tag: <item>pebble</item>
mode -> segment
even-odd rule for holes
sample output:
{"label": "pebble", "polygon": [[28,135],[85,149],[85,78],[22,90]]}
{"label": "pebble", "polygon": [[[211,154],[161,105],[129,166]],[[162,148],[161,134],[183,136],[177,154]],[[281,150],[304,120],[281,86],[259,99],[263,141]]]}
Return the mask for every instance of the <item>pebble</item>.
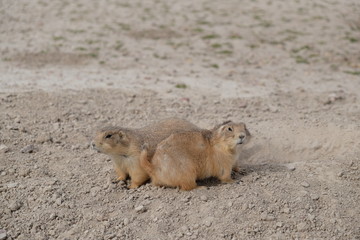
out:
{"label": "pebble", "polygon": [[19,130],[19,128],[15,126],[7,126],[6,128],[9,130]]}
{"label": "pebble", "polygon": [[288,164],[287,166],[288,170],[293,171],[297,168],[292,164]]}
{"label": "pebble", "polygon": [[189,196],[185,196],[187,197],[184,197],[181,201],[185,203],[190,201],[191,197]]}
{"label": "pebble", "polygon": [[61,205],[62,201],[62,199],[61,198],[57,198],[55,201],[55,202],[59,207]]}
{"label": "pebble", "polygon": [[310,194],[310,198],[313,200],[318,200],[319,199],[319,195],[315,194]]}
{"label": "pebble", "polygon": [[278,227],[282,227],[283,225],[283,223],[281,222],[277,222],[276,225]]}
{"label": "pebble", "polygon": [[308,214],[308,218],[310,221],[314,221],[315,220],[315,216],[311,214]]}
{"label": "pebble", "polygon": [[3,144],[1,144],[0,147],[0,153],[6,153],[10,151],[10,148]]}
{"label": "pebble", "polygon": [[123,222],[125,226],[129,224],[130,222],[131,221],[127,218],[124,218]]}
{"label": "pebble", "polygon": [[61,127],[60,123],[56,122],[58,123],[54,123],[53,126],[54,130],[56,130],[60,129],[60,125]]}
{"label": "pebble", "polygon": [[5,240],[7,237],[7,233],[4,229],[0,229],[0,240]]}
{"label": "pebble", "polygon": [[207,196],[203,195],[200,197],[200,201],[201,200],[206,202],[208,200]]}
{"label": "pebble", "polygon": [[7,185],[7,189],[8,188],[11,189],[9,188],[14,188],[18,186],[18,183],[14,183],[16,182],[12,183],[8,183]]}
{"label": "pebble", "polygon": [[212,225],[214,218],[212,217],[208,217],[203,221],[205,222],[203,222],[206,227],[210,227]]}
{"label": "pebble", "polygon": [[261,220],[266,221],[274,221],[276,218],[274,216],[266,214],[262,214],[261,219]]}
{"label": "pebble", "polygon": [[302,223],[297,224],[297,230],[300,231],[305,231],[307,227],[307,224],[304,222],[300,222]]}
{"label": "pebble", "polygon": [[317,150],[321,148],[322,147],[321,144],[316,141],[312,143],[311,144],[310,148],[314,150]]}
{"label": "pebble", "polygon": [[19,171],[19,175],[23,177],[25,177],[29,175],[31,171],[29,170],[31,169],[22,169]]}
{"label": "pebble", "polygon": [[26,146],[19,151],[22,153],[31,153],[35,152],[36,149],[34,145],[28,145]]}
{"label": "pebble", "polygon": [[98,221],[107,221],[108,219],[106,215],[107,214],[101,213],[97,215],[96,218]]}
{"label": "pebble", "polygon": [[51,213],[49,217],[49,220],[53,220],[57,217],[55,213]]}
{"label": "pebble", "polygon": [[304,181],[305,182],[300,183],[302,184],[300,185],[304,187],[307,188],[311,185],[309,183]]}
{"label": "pebble", "polygon": [[38,143],[42,144],[46,142],[52,142],[52,137],[50,135],[44,134],[43,135],[39,135],[36,139],[35,141]]}
{"label": "pebble", "polygon": [[20,209],[22,205],[22,202],[18,201],[14,201],[10,203],[8,207],[11,211],[15,211]]}
{"label": "pebble", "polygon": [[94,197],[100,192],[101,188],[97,186],[90,189],[90,194],[93,198]]}
{"label": "pebble", "polygon": [[135,207],[135,209],[134,209],[137,213],[141,213],[146,211],[146,208],[142,205],[138,205],[140,206]]}
{"label": "pebble", "polygon": [[287,213],[286,214],[290,213],[290,208],[284,208],[283,211],[283,213]]}

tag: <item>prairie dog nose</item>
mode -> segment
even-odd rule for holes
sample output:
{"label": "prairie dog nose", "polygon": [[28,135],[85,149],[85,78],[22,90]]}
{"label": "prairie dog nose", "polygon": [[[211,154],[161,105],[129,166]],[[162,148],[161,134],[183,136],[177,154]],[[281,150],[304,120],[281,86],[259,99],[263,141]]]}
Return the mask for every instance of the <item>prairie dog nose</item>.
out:
{"label": "prairie dog nose", "polygon": [[245,134],[240,134],[239,137],[242,141],[245,137]]}

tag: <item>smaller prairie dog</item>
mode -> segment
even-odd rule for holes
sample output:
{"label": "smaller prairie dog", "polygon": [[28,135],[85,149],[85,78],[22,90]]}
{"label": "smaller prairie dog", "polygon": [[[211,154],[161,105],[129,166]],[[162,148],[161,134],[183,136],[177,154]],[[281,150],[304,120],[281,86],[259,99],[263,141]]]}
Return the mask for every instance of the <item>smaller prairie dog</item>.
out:
{"label": "smaller prairie dog", "polygon": [[98,131],[92,143],[93,148],[112,157],[115,170],[118,176],[118,180],[126,180],[129,174],[131,180],[131,184],[129,188],[136,188],[148,180],[149,176],[145,170],[140,165],[139,159],[141,151],[141,147],[145,142],[149,145],[148,152],[149,156],[152,157],[158,143],[172,134],[176,132],[199,129],[197,126],[185,120],[177,118],[169,118],[141,128],[135,129],[116,127],[107,127]]}
{"label": "smaller prairie dog", "polygon": [[237,147],[242,144],[247,143],[251,136],[244,123],[235,123],[228,121],[217,126],[212,130],[197,130],[179,133],[174,133],[160,143],[159,144],[152,159],[148,154],[147,145],[145,144],[141,153],[140,160],[141,166],[147,171],[151,178],[153,185],[159,186],[180,187],[181,190],[191,190],[197,187],[196,180],[211,177],[217,177],[224,183],[230,183],[234,181],[231,178],[231,171],[235,167]]}

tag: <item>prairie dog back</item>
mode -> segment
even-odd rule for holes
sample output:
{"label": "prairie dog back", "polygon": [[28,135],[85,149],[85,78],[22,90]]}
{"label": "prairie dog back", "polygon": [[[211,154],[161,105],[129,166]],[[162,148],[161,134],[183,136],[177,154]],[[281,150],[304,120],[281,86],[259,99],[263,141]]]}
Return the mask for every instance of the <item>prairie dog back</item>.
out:
{"label": "prairie dog back", "polygon": [[250,138],[250,134],[245,125],[246,124],[240,123],[226,122],[217,126],[212,130],[199,130],[175,133],[171,135],[159,144],[151,161],[147,155],[147,151],[145,148],[141,155],[141,165],[149,174],[154,185],[162,185],[175,187],[179,187],[183,190],[190,190],[196,187],[196,180],[213,176],[217,177],[223,182],[232,182],[231,177],[231,171],[234,165],[236,153],[239,146],[247,142]]}
{"label": "prairie dog back", "polygon": [[141,151],[141,146],[146,142],[149,146],[149,156],[152,156],[158,143],[167,138],[170,134],[182,131],[193,130],[199,129],[198,127],[190,122],[189,121],[177,118],[168,118],[141,128],[133,129],[135,128],[109,127],[103,128],[97,132],[93,142],[93,147],[99,151],[110,156],[113,161],[115,170],[119,180],[125,180],[129,174],[131,178],[131,183],[130,188],[136,188],[145,182],[150,177],[147,173],[140,165],[139,159]]}

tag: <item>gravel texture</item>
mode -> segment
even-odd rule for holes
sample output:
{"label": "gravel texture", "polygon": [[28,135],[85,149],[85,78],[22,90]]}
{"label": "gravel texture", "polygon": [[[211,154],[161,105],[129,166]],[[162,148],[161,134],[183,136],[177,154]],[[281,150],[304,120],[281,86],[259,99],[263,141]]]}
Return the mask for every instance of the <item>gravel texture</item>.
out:
{"label": "gravel texture", "polygon": [[[357,0],[311,1],[249,1],[176,1],[172,0],[140,1],[70,1],[4,0],[0,5],[0,239],[238,239],[360,239],[360,45],[360,5]],[[225,120],[244,121],[254,137],[238,156],[241,171],[233,174],[234,184],[222,184],[214,178],[200,181],[201,188],[188,192],[146,184],[137,189],[127,190],[126,183],[117,181],[110,158],[91,149],[90,143],[96,129],[105,125],[140,127],[157,120],[174,116],[183,118],[208,129]]]}

